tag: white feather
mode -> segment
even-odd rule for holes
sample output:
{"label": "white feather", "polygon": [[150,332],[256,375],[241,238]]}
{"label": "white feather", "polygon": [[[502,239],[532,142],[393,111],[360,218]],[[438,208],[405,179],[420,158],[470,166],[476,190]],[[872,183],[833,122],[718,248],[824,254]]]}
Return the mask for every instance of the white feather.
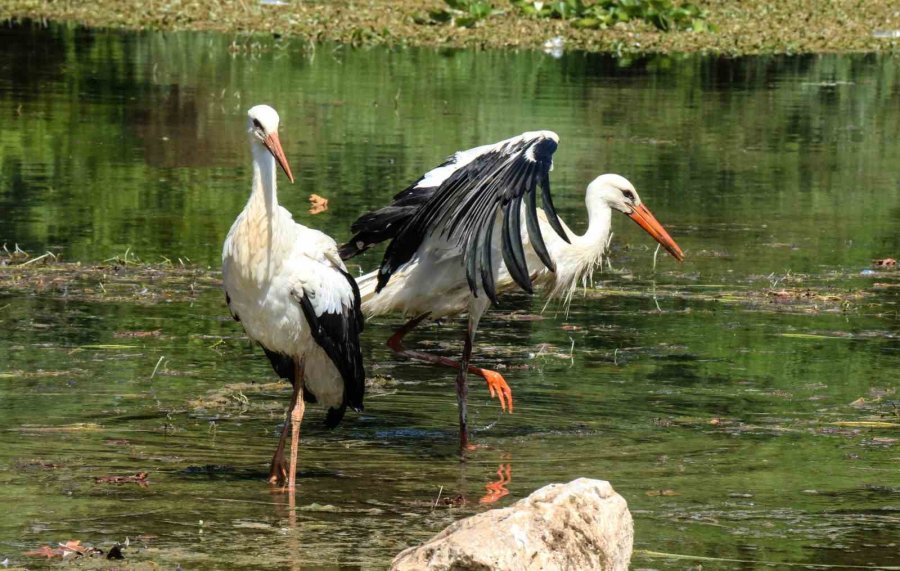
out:
{"label": "white feather", "polygon": [[340,313],[352,306],[354,298],[351,286],[339,270],[346,270],[340,259],[335,241],[321,232],[295,223],[290,212],[278,205],[274,178],[275,166],[273,157],[261,144],[253,142],[254,178],[250,199],[231,227],[223,247],[223,284],[231,310],[239,319],[249,337],[272,351],[304,360],[305,368],[304,386],[325,406],[339,406],[343,400],[343,381],[336,367],[311,336],[308,323],[292,292],[309,297],[316,314]]}

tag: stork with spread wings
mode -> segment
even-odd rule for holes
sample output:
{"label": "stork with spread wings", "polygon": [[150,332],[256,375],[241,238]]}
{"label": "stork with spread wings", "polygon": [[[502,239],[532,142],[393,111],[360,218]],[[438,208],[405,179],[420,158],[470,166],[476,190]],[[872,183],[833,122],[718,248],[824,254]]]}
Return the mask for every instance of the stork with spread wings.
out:
{"label": "stork with spread wings", "polygon": [[[503,409],[512,410],[511,390],[501,374],[469,364],[478,321],[491,303],[497,304],[500,292],[518,287],[531,294],[535,283],[548,285],[551,296],[570,297],[576,285],[598,266],[608,245],[612,209],[623,212],[640,225],[680,262],[683,252],[641,201],[632,184],[620,175],[602,174],[587,186],[586,197],[589,225],[586,233],[578,237],[558,217],[552,203],[549,175],[553,165],[552,156],[558,145],[558,136],[550,131],[534,131],[493,144],[458,152],[396,196],[390,205],[363,215],[352,226],[353,238],[339,250],[346,260],[381,242],[390,241],[379,269],[358,279],[364,313],[371,316],[395,312],[413,316],[387,343],[397,354],[458,369],[457,386],[461,448],[468,446],[467,407],[467,372],[476,374],[486,379],[492,396],[498,395]],[[427,317],[436,318],[465,312],[469,314],[462,359],[458,361],[404,348],[402,337]],[[542,209],[536,204],[540,188]]]}

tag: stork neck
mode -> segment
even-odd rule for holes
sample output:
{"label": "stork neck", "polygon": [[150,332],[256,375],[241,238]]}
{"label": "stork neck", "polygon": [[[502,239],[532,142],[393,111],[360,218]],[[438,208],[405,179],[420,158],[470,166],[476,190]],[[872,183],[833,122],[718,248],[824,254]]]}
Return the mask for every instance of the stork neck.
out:
{"label": "stork neck", "polygon": [[588,216],[588,228],[584,235],[580,236],[580,241],[584,244],[597,245],[605,249],[610,234],[612,209],[604,202],[595,201],[597,202],[586,201]]}
{"label": "stork neck", "polygon": [[253,161],[253,176],[251,200],[263,202],[269,216],[273,215],[278,204],[276,182],[276,164],[275,159],[265,146],[254,141],[252,145]]}

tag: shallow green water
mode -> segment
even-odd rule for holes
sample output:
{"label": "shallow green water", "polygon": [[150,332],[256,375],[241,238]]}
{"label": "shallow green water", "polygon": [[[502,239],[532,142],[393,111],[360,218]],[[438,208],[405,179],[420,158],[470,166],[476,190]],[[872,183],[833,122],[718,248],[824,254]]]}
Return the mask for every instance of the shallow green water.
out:
{"label": "shallow green water", "polygon": [[[510,465],[509,494],[493,505],[505,506],[543,485],[584,476],[608,479],[629,502],[636,525],[635,568],[762,568],[766,565],[900,566],[897,388],[900,384],[898,271],[869,270],[873,259],[900,254],[900,64],[896,59],[863,56],[741,59],[653,58],[624,63],[598,56],[423,50],[362,50],[196,34],[135,34],[6,26],[0,29],[0,243],[87,263],[117,257],[152,262],[184,260],[217,270],[221,240],[246,199],[250,175],[243,114],[253,103],[270,102],[282,115],[282,141],[299,181],[279,194],[298,219],[342,239],[356,214],[378,205],[451,152],[539,128],[552,128],[562,137],[553,178],[556,204],[571,225],[583,227],[582,188],[597,174],[616,171],[629,177],[688,255],[683,266],[661,256],[654,273],[652,242],[622,216],[614,221],[612,267],[566,317],[520,295],[486,316],[476,354],[488,367],[503,362],[516,399],[515,415],[504,415],[472,379],[471,408],[479,449],[462,465],[455,454],[455,401],[451,373],[394,359],[383,345],[397,321],[377,319],[365,333],[370,376],[379,376],[362,415],[351,414],[335,432],[320,427],[321,410],[313,409],[304,425],[298,510],[292,517],[285,496],[271,493],[263,480],[288,398],[287,386],[242,387],[238,383],[271,383],[274,378],[261,352],[247,344],[214,286],[156,304],[113,302],[67,295],[65,284],[30,293],[0,289],[0,506],[0,561],[36,566],[21,552],[72,538],[105,548],[129,536],[128,562],[154,561],[169,569],[327,566],[382,569],[396,552],[485,507],[478,503],[501,465]],[[460,323],[426,327],[415,340],[454,355]],[[98,477],[150,472],[148,487],[96,483]],[[310,192],[330,198],[328,213],[306,215]],[[765,292],[785,287],[819,296],[785,300]],[[711,561],[673,559],[648,551],[717,558]],[[837,423],[862,421],[889,423],[879,429]]]}

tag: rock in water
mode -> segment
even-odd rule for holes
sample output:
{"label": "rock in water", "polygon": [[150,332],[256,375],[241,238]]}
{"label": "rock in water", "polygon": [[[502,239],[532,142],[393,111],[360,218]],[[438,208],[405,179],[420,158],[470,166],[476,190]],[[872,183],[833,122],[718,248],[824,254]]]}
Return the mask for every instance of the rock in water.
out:
{"label": "rock in water", "polygon": [[581,478],[566,484],[551,484],[538,490],[507,508],[491,510],[456,522],[422,545],[404,550],[392,562],[391,571],[428,570],[540,570],[544,571],[581,569],[600,570],[628,570],[633,544],[633,521],[624,498],[617,494],[607,481]]}

